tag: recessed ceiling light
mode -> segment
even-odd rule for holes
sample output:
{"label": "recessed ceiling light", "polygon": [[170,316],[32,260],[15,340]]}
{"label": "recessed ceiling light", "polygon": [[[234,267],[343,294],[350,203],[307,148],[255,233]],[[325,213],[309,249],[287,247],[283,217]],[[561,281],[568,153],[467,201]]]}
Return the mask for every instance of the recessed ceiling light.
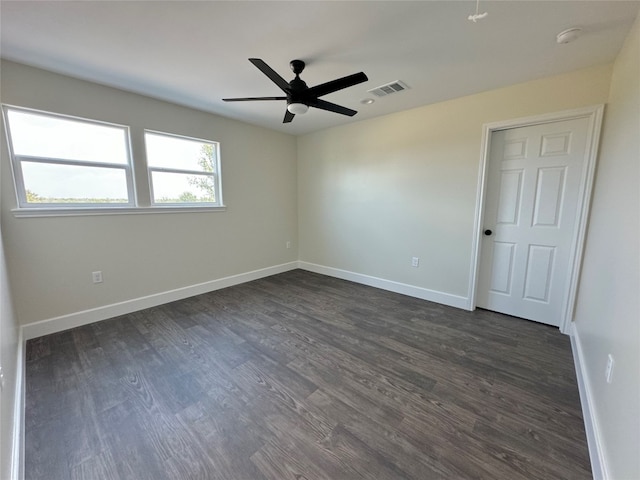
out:
{"label": "recessed ceiling light", "polygon": [[370,105],[374,103],[376,101],[372,98],[365,98],[361,100],[360,103],[366,105]]}

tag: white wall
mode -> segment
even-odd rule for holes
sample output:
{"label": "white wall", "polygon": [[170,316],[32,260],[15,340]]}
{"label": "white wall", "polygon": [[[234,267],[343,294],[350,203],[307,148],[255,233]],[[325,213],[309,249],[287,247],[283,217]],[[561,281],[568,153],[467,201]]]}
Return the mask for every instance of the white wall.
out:
{"label": "white wall", "polygon": [[[15,218],[10,211],[16,204],[6,147],[2,149],[2,226],[16,314],[22,324],[38,321],[154,294],[297,260],[296,142],[294,137],[187,108],[10,62],[3,62],[1,93],[3,103],[131,125],[134,142],[144,128],[220,141],[225,212],[38,218]],[[104,284],[92,285],[91,271],[103,270]],[[290,239],[294,248],[286,249],[285,244]]]}
{"label": "white wall", "polygon": [[[593,412],[604,451],[604,462],[610,479],[640,479],[640,21],[639,17],[614,65],[608,106],[606,110],[592,205],[575,316],[577,336],[581,345],[583,366],[589,384]],[[612,384],[605,382],[605,367],[608,353],[614,354],[615,364]]]}
{"label": "white wall", "polygon": [[[607,97],[612,66],[601,66],[474,95],[306,135],[298,138],[298,181],[300,257],[302,261],[415,286],[428,292],[467,297],[468,293],[482,125],[486,123],[604,103]],[[410,262],[412,255],[420,258],[420,268],[412,268]],[[379,101],[393,101],[393,96]]]}
{"label": "white wall", "polygon": [[[18,322],[14,314],[10,286],[8,281],[2,232],[0,227],[0,363],[4,373],[5,383],[0,395],[0,479],[7,479],[11,478],[14,417],[16,394],[18,382],[17,375],[19,374],[18,363]],[[0,141],[4,148],[5,140],[3,135]]]}

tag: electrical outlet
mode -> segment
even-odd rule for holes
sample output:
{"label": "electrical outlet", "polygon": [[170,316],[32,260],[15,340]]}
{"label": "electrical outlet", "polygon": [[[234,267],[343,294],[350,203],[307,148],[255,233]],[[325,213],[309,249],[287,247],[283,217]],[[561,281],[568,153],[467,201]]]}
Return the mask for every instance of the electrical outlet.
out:
{"label": "electrical outlet", "polygon": [[615,364],[614,358],[613,358],[612,354],[608,354],[606,367],[605,374],[606,381],[607,383],[611,383],[613,378],[613,372]]}
{"label": "electrical outlet", "polygon": [[291,247],[291,241],[286,241],[286,243],[285,244],[287,249],[290,249]]}
{"label": "electrical outlet", "polygon": [[411,264],[412,267],[416,267],[416,269],[419,265],[419,257],[412,257]]}
{"label": "electrical outlet", "polygon": [[101,271],[94,271],[96,272],[92,272],[92,279],[94,284],[102,283],[103,282],[103,278],[102,273]]}

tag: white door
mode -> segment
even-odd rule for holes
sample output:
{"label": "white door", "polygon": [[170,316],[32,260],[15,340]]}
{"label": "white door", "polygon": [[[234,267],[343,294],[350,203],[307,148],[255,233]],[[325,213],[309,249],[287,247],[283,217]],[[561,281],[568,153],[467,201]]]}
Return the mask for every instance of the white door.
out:
{"label": "white door", "polygon": [[478,307],[556,326],[560,325],[564,306],[568,294],[574,240],[578,223],[578,204],[587,162],[586,152],[590,120],[585,117],[493,132],[491,137],[477,296]]}

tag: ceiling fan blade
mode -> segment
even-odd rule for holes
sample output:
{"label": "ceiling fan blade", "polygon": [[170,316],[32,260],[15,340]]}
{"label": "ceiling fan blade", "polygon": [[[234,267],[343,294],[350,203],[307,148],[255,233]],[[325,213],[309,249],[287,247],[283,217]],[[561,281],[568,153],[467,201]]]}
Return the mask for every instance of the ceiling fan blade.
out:
{"label": "ceiling fan blade", "polygon": [[295,115],[287,110],[286,109],[285,115],[283,121],[283,123],[290,123],[293,119]]}
{"label": "ceiling fan blade", "polygon": [[284,79],[268,65],[264,61],[260,59],[254,58],[250,58],[249,61],[253,64],[263,73],[270,79],[281,89],[286,92],[289,88],[289,83]]}
{"label": "ceiling fan blade", "polygon": [[356,111],[324,100],[318,99],[311,103],[310,102],[310,106],[321,109],[349,116],[353,116],[358,112]]}
{"label": "ceiling fan blade", "polygon": [[226,102],[248,101],[252,101],[273,100],[285,100],[288,98],[283,96],[284,97],[253,97],[233,98],[229,98],[221,99]]}
{"label": "ceiling fan blade", "polygon": [[343,89],[359,84],[368,80],[368,78],[364,72],[361,72],[354,74],[331,81],[309,88],[307,92],[311,97],[318,97]]}

